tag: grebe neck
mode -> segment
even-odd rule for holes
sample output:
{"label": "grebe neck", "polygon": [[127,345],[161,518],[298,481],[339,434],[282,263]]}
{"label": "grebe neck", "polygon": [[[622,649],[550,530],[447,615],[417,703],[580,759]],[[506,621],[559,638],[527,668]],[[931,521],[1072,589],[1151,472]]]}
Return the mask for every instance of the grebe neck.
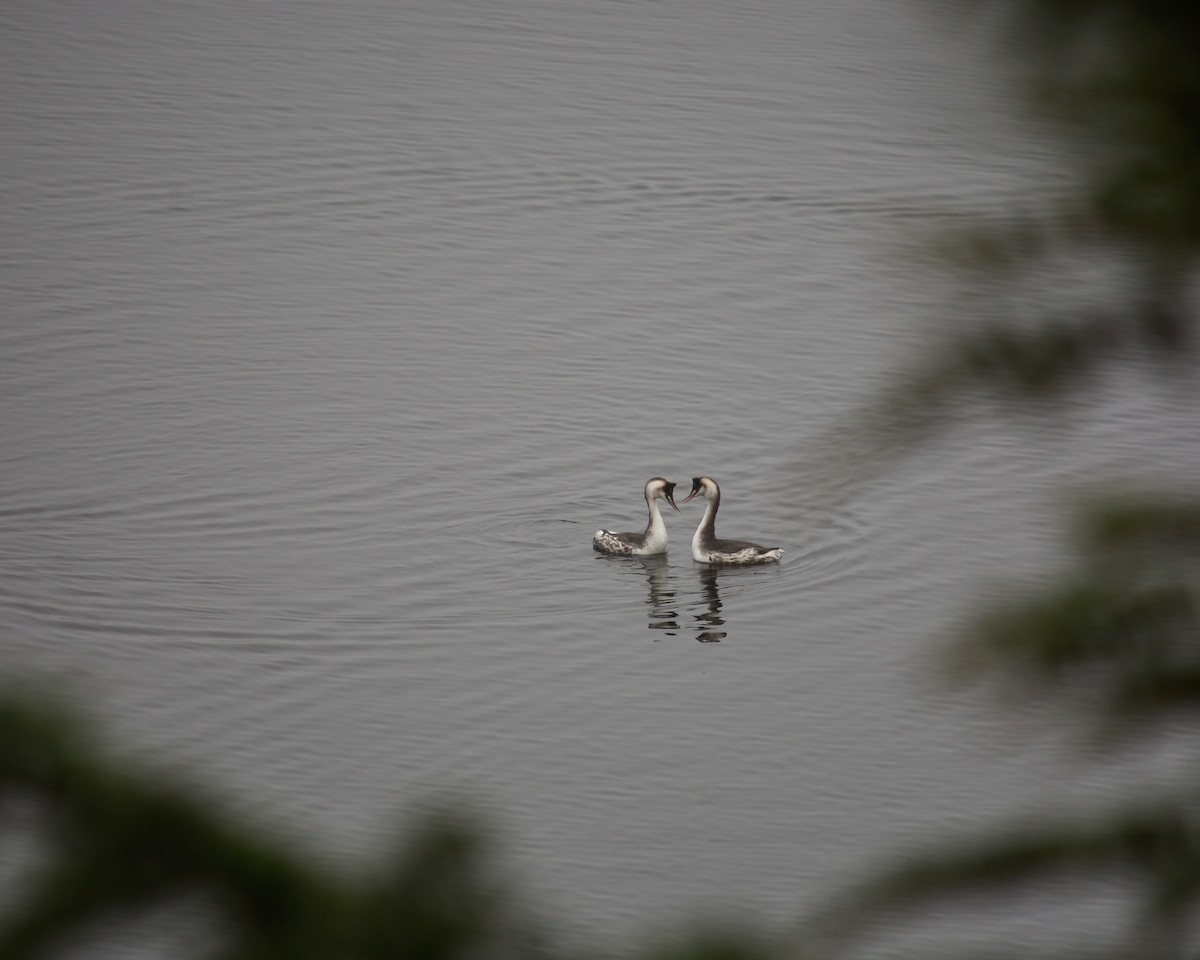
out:
{"label": "grebe neck", "polygon": [[657,503],[657,498],[647,492],[646,497],[648,512],[648,522],[646,530],[647,540],[657,541],[666,537],[667,531]]}
{"label": "grebe neck", "polygon": [[707,500],[705,513],[700,524],[697,529],[693,539],[693,549],[695,555],[701,547],[705,547],[715,539],[715,517],[719,508],[720,494],[718,490],[711,499]]}

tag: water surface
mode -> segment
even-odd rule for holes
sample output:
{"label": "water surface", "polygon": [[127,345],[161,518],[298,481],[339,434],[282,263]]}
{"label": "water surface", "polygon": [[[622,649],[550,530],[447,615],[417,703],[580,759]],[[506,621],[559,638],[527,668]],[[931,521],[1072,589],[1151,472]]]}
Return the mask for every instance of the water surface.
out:
{"label": "water surface", "polygon": [[[806,448],[912,353],[946,296],[933,271],[896,250],[932,212],[991,206],[1059,176],[1049,136],[1024,124],[978,38],[946,29],[923,3],[754,1],[747,3],[261,2],[12,6],[3,38],[0,398],[4,412],[0,506],[0,639],[8,666],[68,678],[120,741],[185,762],[252,814],[332,857],[374,856],[414,804],[459,789],[485,802],[529,888],[568,933],[621,935],[686,914],[724,910],[784,922],[875,861],[944,827],[1053,801],[1074,787],[1114,783],[1025,718],[929,681],[933,645],[994,581],[1034,583],[1063,556],[1053,525],[1071,485],[1108,475],[1153,483],[1197,463],[1196,399],[1131,378],[1110,396],[1087,395],[1054,428],[972,419],[860,486],[805,457]],[[595,528],[638,526],[644,479],[660,473],[683,486],[702,471],[723,484],[722,534],[782,544],[780,567],[712,572],[693,563],[687,548],[701,505],[667,516],[672,548],[664,560],[612,560],[589,549]]]}

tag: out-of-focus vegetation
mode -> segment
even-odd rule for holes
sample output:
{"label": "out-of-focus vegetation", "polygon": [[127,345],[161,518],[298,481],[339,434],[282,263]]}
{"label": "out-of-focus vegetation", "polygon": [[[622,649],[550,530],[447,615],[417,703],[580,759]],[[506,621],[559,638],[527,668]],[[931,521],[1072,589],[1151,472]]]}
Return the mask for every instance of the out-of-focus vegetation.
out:
{"label": "out-of-focus vegetation", "polygon": [[[936,230],[929,245],[936,261],[951,269],[962,296],[937,339],[877,401],[863,406],[855,422],[839,424],[835,444],[803,453],[839,462],[833,476],[874,469],[961,417],[966,403],[985,413],[999,406],[1052,414],[1057,398],[1102,381],[1115,365],[1135,360],[1168,375],[1189,374],[1194,357],[1198,294],[1196,259],[1200,246],[1200,5],[1158,0],[931,0],[934,9],[946,15],[949,36],[978,25],[998,35],[1014,80],[1033,109],[1043,135],[1065,145],[1069,189],[1053,197],[1031,196],[1022,206],[970,216],[962,227]],[[1103,297],[1069,295],[1094,280],[1106,288]]]}
{"label": "out-of-focus vegetation", "polygon": [[[1200,275],[1200,4],[1162,0],[941,0],[956,19],[988,12],[1003,28],[1038,108],[1077,144],[1078,190],[1052,210],[973,227],[954,236],[945,249],[960,270],[988,288],[988,319],[948,336],[945,348],[873,405],[879,443],[914,444],[940,423],[939,412],[970,396],[1045,398],[1087,383],[1088,376],[1139,354],[1155,370],[1191,377]],[[201,797],[105,757],[78,723],[10,696],[0,703],[0,827],[33,831],[39,838],[36,875],[0,907],[0,960],[46,956],[101,922],[132,921],[170,904],[200,904],[216,926],[215,947],[197,947],[201,955],[228,958],[540,957],[555,954],[530,914],[516,904],[480,852],[477,831],[456,820],[433,820],[414,832],[410,845],[369,875],[345,876],[222,814]],[[966,628],[949,661],[966,675],[1008,678],[1018,696],[1065,695],[1082,725],[1119,739],[1156,736],[1169,719],[1200,714],[1200,497],[1151,490],[1097,499],[1079,509],[1077,566],[1043,593],[986,613]],[[1196,957],[1200,887],[1200,768],[1195,782],[1150,788],[1110,809],[1010,825],[899,864],[840,897],[809,927],[812,956],[833,957],[869,927],[884,938],[895,908],[937,901],[971,888],[1019,888],[1048,874],[1086,879],[1101,870],[1128,881],[1137,896],[1124,939],[1098,953],[1084,944],[1070,957]],[[1045,285],[1047,266],[1091,258],[1127,278],[1103,305],[1060,303],[1044,314],[1030,307],[1028,276]],[[728,960],[772,955],[770,948],[740,936],[699,935],[642,956]]]}
{"label": "out-of-focus vegetation", "polygon": [[[894,384],[887,397],[864,416],[868,436],[891,454],[931,435],[963,400],[985,401],[980,411],[1019,409],[1022,417],[1057,415],[1056,398],[1079,389],[1104,388],[1106,374],[1125,368],[1194,388],[1200,264],[1200,4],[1154,0],[947,0],[942,8],[1002,24],[1005,42],[1028,85],[1030,99],[1050,128],[1069,134],[1077,163],[1074,193],[1044,210],[979,222],[942,240],[945,259],[977,294],[980,315],[947,337],[940,353]],[[1200,722],[1200,496],[1191,477],[1185,491],[1137,490],[1081,495],[1074,522],[1075,566],[1042,591],[981,613],[946,653],[954,677],[987,678],[1018,698],[1055,697],[1059,717],[1111,750],[1154,746],[1157,737],[1194,737]],[[1064,955],[1073,959],[1200,957],[1200,768],[1185,783],[1135,784],[1128,799],[1097,798],[1084,810],[1063,810],[1052,820],[1036,816],[970,837],[948,838],[924,856],[910,857],[839,897],[812,926],[812,956],[840,956],[860,934],[885,939],[921,908],[961,905],[965,893],[1043,892],[1052,879],[1057,892],[1084,902],[1089,881],[1103,876],[1129,895],[1123,933],[1110,943],[1081,942]],[[1080,267],[1094,266],[1106,292],[1103,301],[1079,285]],[[1029,957],[1028,952],[979,947],[938,956]],[[1022,900],[1006,900],[1019,916]]]}
{"label": "out-of-focus vegetation", "polygon": [[[482,958],[530,960],[568,955],[552,948],[543,928],[485,846],[479,824],[464,813],[432,813],[413,828],[409,844],[371,868],[349,874],[307,856],[289,842],[224,811],[196,790],[109,754],[66,709],[9,693],[0,699],[0,837],[18,830],[37,836],[36,849],[25,855],[29,875],[11,884],[0,907],[0,960],[75,954],[91,934],[123,927],[136,933],[141,922],[165,910],[196,928],[195,948],[185,955],[216,960],[367,960]],[[639,952],[648,960],[764,960],[769,949],[751,933],[713,929]]]}
{"label": "out-of-focus vegetation", "polygon": [[9,695],[0,702],[0,810],[5,830],[31,830],[38,840],[31,876],[18,883],[0,915],[0,959],[39,957],[119,919],[133,926],[153,910],[201,906],[212,921],[214,950],[200,954],[228,960],[258,958],[538,957],[547,955],[536,925],[513,905],[505,888],[485,870],[478,831],[464,820],[438,817],[423,825],[407,848],[370,875],[350,877],[306,858],[287,844],[221,812],[201,794],[110,757],[67,712]]}
{"label": "out-of-focus vegetation", "polygon": [[[959,677],[997,679],[1013,697],[1057,696],[1090,742],[1118,748],[1167,730],[1169,736],[1194,736],[1200,721],[1200,501],[1146,497],[1119,497],[1083,506],[1077,524],[1078,565],[1045,591],[983,613],[948,650],[948,664]],[[1102,876],[1129,895],[1123,934],[1101,947],[1083,945],[1064,956],[1074,960],[1143,960],[1197,957],[1200,911],[1200,765],[1183,784],[1140,784],[1125,798],[1023,819],[970,837],[950,836],[927,854],[906,859],[839,897],[811,927],[813,956],[832,957],[863,933],[884,937],[899,911],[960,901],[968,891],[1019,895],[1031,887],[1046,892],[1045,880],[1055,881],[1059,898],[1069,901],[1072,880],[1079,886],[1081,902],[1090,881]],[[1028,952],[955,952],[944,956],[1003,958]],[[1023,901],[1016,895],[1008,902],[1018,916]]]}

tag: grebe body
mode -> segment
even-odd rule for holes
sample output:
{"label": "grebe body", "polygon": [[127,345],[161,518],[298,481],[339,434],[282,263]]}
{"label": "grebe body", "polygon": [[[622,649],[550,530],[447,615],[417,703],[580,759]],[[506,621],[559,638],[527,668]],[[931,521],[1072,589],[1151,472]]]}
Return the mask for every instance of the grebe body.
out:
{"label": "grebe body", "polygon": [[697,496],[703,496],[707,502],[705,514],[692,540],[692,555],[695,560],[701,563],[738,565],[778,562],[783,551],[777,547],[766,547],[749,541],[718,539],[715,534],[715,519],[720,503],[720,489],[716,482],[707,476],[694,477],[692,490],[682,503],[686,503]]}
{"label": "grebe body", "polygon": [[657,504],[658,499],[666,500],[678,513],[679,509],[675,503],[673,493],[676,484],[661,477],[653,477],[645,483],[644,494],[648,511],[648,524],[644,532],[617,532],[601,529],[594,534],[593,549],[602,553],[632,556],[647,556],[665,553],[667,548],[667,530]]}

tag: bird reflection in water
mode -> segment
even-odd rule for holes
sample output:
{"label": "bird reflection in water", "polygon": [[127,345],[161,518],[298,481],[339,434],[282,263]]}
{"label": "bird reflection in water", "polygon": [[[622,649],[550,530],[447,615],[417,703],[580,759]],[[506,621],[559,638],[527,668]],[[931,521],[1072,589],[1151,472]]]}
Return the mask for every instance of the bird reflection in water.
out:
{"label": "bird reflection in water", "polygon": [[699,569],[701,593],[707,607],[707,611],[695,615],[696,625],[696,639],[703,643],[719,642],[727,636],[727,632],[719,629],[725,625],[725,621],[721,615],[722,604],[718,586],[718,568],[711,566],[704,566]]}
{"label": "bird reflection in water", "polygon": [[649,629],[662,631],[668,636],[674,636],[679,629],[676,592],[669,584],[667,558],[662,555],[635,558],[635,562],[641,563],[646,572],[648,583],[647,616]]}
{"label": "bird reflection in water", "polygon": [[[674,578],[670,577],[667,557],[657,556],[631,558],[630,562],[640,564],[646,572],[648,587],[647,610],[649,629],[662,632],[665,636],[674,636],[681,632],[680,619],[680,599]],[[727,632],[721,629],[726,623],[721,614],[722,605],[718,585],[718,568],[705,566],[698,570],[701,590],[700,595],[706,610],[693,616],[696,641],[706,643],[719,642],[727,636]]]}
{"label": "bird reflection in water", "polygon": [[[681,606],[704,611],[692,614],[690,628],[697,641],[704,643],[719,642],[727,637],[726,621],[722,614],[723,603],[719,591],[718,579],[724,574],[735,576],[750,573],[744,569],[731,571],[716,566],[693,564],[691,571],[676,565],[674,576],[666,556],[621,556],[601,555],[596,559],[617,564],[631,573],[639,569],[645,574],[648,592],[646,606],[649,629],[657,632],[656,643],[664,636],[673,636],[687,632],[689,628],[681,625]],[[690,581],[688,574],[695,574],[699,580],[698,598],[684,585],[684,595],[680,595],[680,585]]]}

